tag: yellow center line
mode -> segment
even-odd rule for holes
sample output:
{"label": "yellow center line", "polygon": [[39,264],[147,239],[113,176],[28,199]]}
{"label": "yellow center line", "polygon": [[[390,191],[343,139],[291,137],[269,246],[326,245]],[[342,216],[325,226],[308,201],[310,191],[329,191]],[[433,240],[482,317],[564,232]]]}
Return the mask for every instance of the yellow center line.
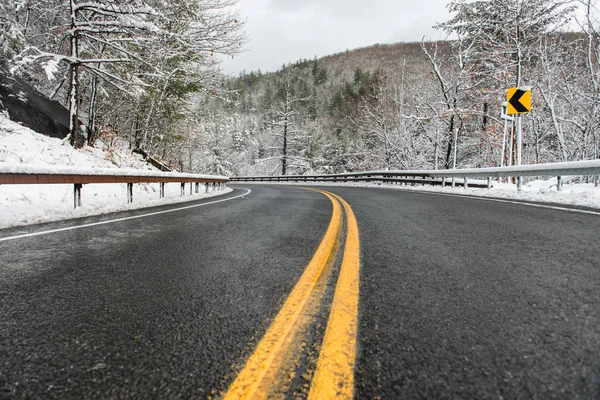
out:
{"label": "yellow center line", "polygon": [[305,271],[255,350],[225,394],[223,399],[254,399],[267,398],[269,391],[275,383],[277,373],[281,367],[299,329],[301,320],[313,291],[323,271],[331,258],[335,256],[334,251],[341,225],[342,215],[340,204],[331,195],[324,193],[333,204],[333,214],[327,231],[320,245]]}
{"label": "yellow center line", "polygon": [[357,221],[349,204],[339,196],[331,194],[342,203],[346,211],[347,223],[347,235],[343,259],[330,314],[314,377],[312,381],[308,399],[352,399],[354,394],[354,373],[356,358],[356,347],[358,323],[359,284],[360,264],[360,248]]}

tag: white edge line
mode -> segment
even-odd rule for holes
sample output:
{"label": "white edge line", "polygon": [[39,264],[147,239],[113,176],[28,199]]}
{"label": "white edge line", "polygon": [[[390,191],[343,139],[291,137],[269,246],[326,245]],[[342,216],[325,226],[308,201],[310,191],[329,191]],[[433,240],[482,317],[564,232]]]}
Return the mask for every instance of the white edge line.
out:
{"label": "white edge line", "polygon": [[[583,210],[581,209],[549,205],[545,204],[537,204],[530,200],[532,202],[505,199],[501,199],[493,197],[479,196],[466,194],[446,193],[433,191],[404,189],[400,188],[381,186],[373,186],[373,188],[418,193],[454,197],[460,197],[473,199],[477,200],[498,202],[526,206],[572,212],[581,213],[600,216],[600,211]],[[304,183],[298,183],[297,186],[317,187],[327,187],[352,188],[372,188],[369,186],[346,186],[342,184],[338,185],[307,185]],[[293,182],[243,182],[250,184],[279,185],[296,186]]]}
{"label": "white edge line", "polygon": [[237,199],[245,196],[251,193],[251,189],[244,189],[248,191],[243,194],[225,199],[217,200],[209,202],[167,210],[150,213],[128,217],[93,223],[74,226],[51,230],[37,232],[25,234],[2,238],[0,238],[0,242],[1,242],[43,235],[60,232],[102,225],[136,219],[152,216],[168,213],[204,206],[223,202]]}
{"label": "white edge line", "polygon": [[474,199],[479,200],[513,204],[518,205],[527,206],[557,210],[581,213],[595,215],[600,216],[600,212],[593,211],[589,210],[584,210],[573,208],[555,206],[544,204],[537,204],[528,202],[524,202],[515,200],[508,200],[489,197],[461,194],[445,193],[430,191],[409,190],[409,191],[416,192],[424,194],[430,194],[453,197],[460,197]]}

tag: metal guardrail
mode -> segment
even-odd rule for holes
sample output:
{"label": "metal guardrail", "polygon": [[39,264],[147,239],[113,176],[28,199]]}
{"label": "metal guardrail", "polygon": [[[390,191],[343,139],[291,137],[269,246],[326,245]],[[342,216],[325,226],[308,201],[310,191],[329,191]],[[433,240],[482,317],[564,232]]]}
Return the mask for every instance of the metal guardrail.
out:
{"label": "metal guardrail", "polygon": [[[448,179],[452,179],[451,185],[455,186],[491,188],[493,178],[501,179],[515,177],[519,180],[518,188],[521,188],[521,177],[542,176],[556,176],[558,180],[557,189],[562,190],[562,177],[569,176],[594,176],[596,186],[598,186],[600,171],[600,159],[590,161],[583,161],[504,167],[482,168],[450,170],[419,170],[397,171],[373,171],[336,174],[308,175],[265,176],[247,177],[230,177],[231,182],[374,182],[380,182],[414,184],[425,184],[445,186],[448,184]],[[468,180],[474,178],[487,178],[487,184],[476,183],[469,185]],[[463,182],[457,182],[455,178],[461,178]]]}
{"label": "metal guardrail", "polygon": [[0,163],[0,185],[13,184],[74,184],[74,207],[82,206],[81,193],[84,184],[123,183],[127,184],[127,203],[133,203],[133,183],[160,183],[159,198],[165,198],[165,183],[179,183],[181,187],[181,196],[185,196],[185,185],[190,183],[190,194],[199,193],[199,185],[204,184],[207,193],[212,185],[213,190],[222,190],[230,179],[224,176],[202,175],[127,169],[90,168],[86,169],[71,167],[40,166],[24,164],[6,164]]}

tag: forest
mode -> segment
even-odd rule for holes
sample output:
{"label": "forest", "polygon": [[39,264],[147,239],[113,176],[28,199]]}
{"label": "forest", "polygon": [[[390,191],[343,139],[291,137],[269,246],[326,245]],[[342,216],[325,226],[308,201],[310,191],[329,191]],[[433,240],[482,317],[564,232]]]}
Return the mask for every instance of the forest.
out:
{"label": "forest", "polygon": [[100,136],[105,143],[118,138],[128,141],[131,149],[144,151],[182,171],[234,175],[265,175],[327,173],[372,170],[435,169],[512,165],[517,162],[514,121],[501,116],[501,107],[509,87],[531,88],[532,111],[523,116],[522,164],[600,159],[600,63],[599,10],[594,0],[458,0],[449,2],[450,18],[436,27],[450,39],[437,42],[382,44],[284,65],[276,72],[245,71],[235,78],[220,74],[216,55],[232,56],[243,50],[248,39],[231,0],[128,1],[117,4],[112,1],[0,0],[2,68],[25,77],[47,96],[61,100],[72,112],[72,145],[92,144]]}

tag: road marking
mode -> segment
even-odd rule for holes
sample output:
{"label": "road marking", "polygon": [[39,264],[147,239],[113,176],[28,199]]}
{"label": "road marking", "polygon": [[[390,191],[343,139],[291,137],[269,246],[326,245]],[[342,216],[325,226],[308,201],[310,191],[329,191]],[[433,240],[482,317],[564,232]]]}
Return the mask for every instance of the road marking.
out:
{"label": "road marking", "polygon": [[241,371],[224,396],[224,399],[263,399],[268,397],[270,392],[277,383],[276,376],[293,344],[300,327],[301,320],[304,315],[312,293],[323,271],[331,260],[335,258],[336,246],[339,236],[342,220],[342,214],[340,204],[331,195],[325,194],[333,204],[333,212],[329,226],[315,254],[301,277],[272,323]]}
{"label": "road marking", "polygon": [[347,234],[343,259],[324,339],[322,344],[315,374],[312,381],[308,399],[352,399],[354,392],[354,373],[356,358],[356,349],[358,322],[359,290],[360,258],[360,247],[357,221],[349,204],[339,196],[332,194],[344,205],[347,221]]}
{"label": "road marking", "polygon": [[[396,190],[426,194],[456,197],[461,197],[479,200],[490,201],[541,208],[572,212],[595,215],[600,216],[600,211],[585,210],[574,208],[555,206],[544,204],[538,204],[527,202],[532,200],[517,200],[503,199],[492,197],[462,194],[448,193],[415,189],[411,189],[388,186],[350,186],[342,184],[323,184],[316,183],[315,186],[345,188],[363,188],[367,189],[372,188],[390,190]],[[304,183],[297,183],[295,184],[291,182],[282,183],[274,182],[264,182],[260,183],[256,182],[245,182],[249,184],[261,185],[278,185],[285,186],[304,185]]]}
{"label": "road marking", "polygon": [[245,193],[237,196],[205,203],[156,212],[134,216],[93,223],[86,224],[69,227],[25,234],[18,235],[2,238],[0,238],[0,242],[32,237],[37,236],[73,230],[96,226],[109,224],[119,222],[153,216],[168,213],[214,204],[241,198],[251,193],[251,189],[246,189]]}
{"label": "road marking", "polygon": [[442,193],[433,191],[411,190],[407,190],[410,191],[425,194],[431,194],[443,196],[454,197],[460,197],[472,199],[511,204],[556,210],[563,211],[567,211],[586,214],[596,215],[600,216],[600,211],[595,211],[572,208],[567,207],[555,206],[544,204],[539,204],[516,200],[501,199],[492,197],[478,196],[462,194]]}

